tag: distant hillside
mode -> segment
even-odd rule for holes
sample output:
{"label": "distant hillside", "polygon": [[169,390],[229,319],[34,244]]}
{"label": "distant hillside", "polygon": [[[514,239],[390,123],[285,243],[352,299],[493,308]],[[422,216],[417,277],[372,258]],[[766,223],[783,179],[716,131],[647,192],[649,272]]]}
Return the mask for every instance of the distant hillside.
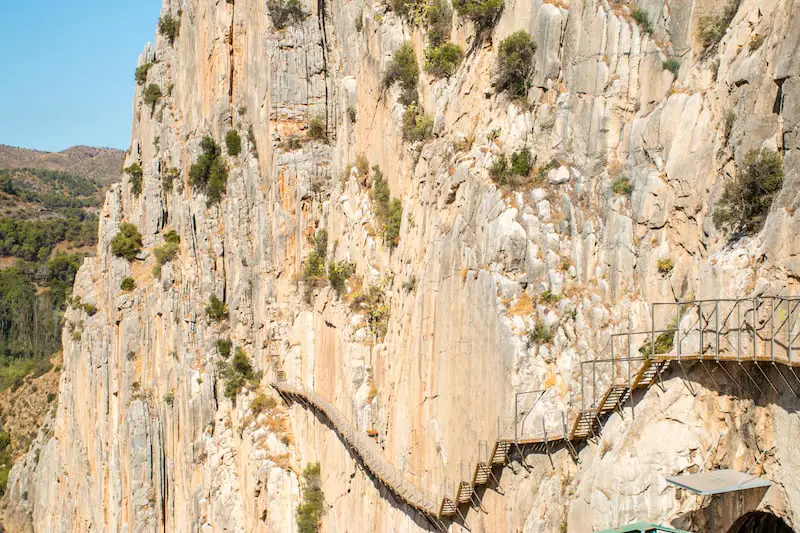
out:
{"label": "distant hillside", "polygon": [[97,182],[103,185],[108,185],[120,179],[124,152],[116,149],[81,146],[75,146],[61,152],[45,152],[3,145],[0,145],[0,169],[27,168],[35,168],[68,172]]}

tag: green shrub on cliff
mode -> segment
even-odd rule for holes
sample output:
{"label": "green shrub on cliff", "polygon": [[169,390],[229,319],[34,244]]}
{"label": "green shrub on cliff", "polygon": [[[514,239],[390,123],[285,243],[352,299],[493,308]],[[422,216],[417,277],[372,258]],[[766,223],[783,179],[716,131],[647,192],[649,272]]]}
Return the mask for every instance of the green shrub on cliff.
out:
{"label": "green shrub on cliff", "polygon": [[537,44],[526,31],[519,31],[510,35],[501,42],[497,62],[497,76],[495,84],[498,91],[505,91],[513,98],[525,98],[530,87],[534,71],[534,63]]}
{"label": "green shrub on cliff", "polygon": [[454,0],[453,5],[459,15],[469,18],[474,23],[476,28],[480,31],[492,27],[497,21],[504,6],[504,0]]}
{"label": "green shrub on cliff", "polygon": [[124,258],[129,261],[133,261],[141,250],[142,244],[142,237],[137,228],[134,224],[123,222],[118,232],[112,240],[110,244],[110,248],[113,255]]}
{"label": "green shrub on cliff", "polygon": [[298,533],[316,533],[320,530],[321,520],[324,509],[324,495],[321,488],[321,481],[320,466],[318,462],[307,466],[303,471],[303,477],[301,485],[302,491],[302,501],[298,506],[296,510]]}
{"label": "green shrub on cliff", "polygon": [[214,140],[208,134],[201,141],[202,154],[198,157],[197,161],[191,165],[189,175],[189,182],[191,186],[205,193],[207,197],[207,205],[210,206],[220,202],[227,185],[228,171],[226,164],[221,155],[221,150]]}
{"label": "green shrub on cliff", "polygon": [[780,154],[766,149],[748,151],[744,158],[742,166],[738,169],[736,178],[725,185],[724,191],[713,213],[713,222],[717,228],[747,234],[760,231],[775,197],[780,191],[783,185],[784,177],[783,161]]}
{"label": "green shrub on cliff", "polygon": [[392,60],[387,70],[384,74],[383,81],[384,88],[388,89],[396,83],[400,84],[402,91],[399,102],[404,105],[408,105],[417,101],[417,85],[419,77],[419,67],[417,63],[415,53],[411,42],[407,41],[396,50],[393,55]]}
{"label": "green shrub on cliff", "polygon": [[174,17],[169,12],[160,18],[158,26],[159,33],[167,39],[171,45],[174,43],[180,32],[180,17]]}

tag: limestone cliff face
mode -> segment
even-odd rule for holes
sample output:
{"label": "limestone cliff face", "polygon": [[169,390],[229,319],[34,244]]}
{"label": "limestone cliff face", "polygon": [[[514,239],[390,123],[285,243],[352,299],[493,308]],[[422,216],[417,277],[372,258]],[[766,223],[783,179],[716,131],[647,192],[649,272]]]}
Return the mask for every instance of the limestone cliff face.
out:
{"label": "limestone cliff face", "polygon": [[[323,531],[416,532],[432,527],[362,472],[339,438],[310,412],[283,404],[255,416],[249,406],[259,391],[248,385],[233,402],[224,396],[216,340],[229,337],[264,372],[259,389],[267,395],[277,367],[334,403],[360,430],[376,429],[386,457],[414,483],[436,494],[447,487],[512,414],[516,391],[547,390],[529,419],[553,429],[580,404],[580,362],[605,355],[611,332],[648,327],[648,303],[679,298],[799,293],[798,159],[800,2],[743,0],[720,46],[704,54],[696,36],[700,17],[724,8],[725,1],[641,0],[655,30],[644,34],[625,2],[509,0],[491,37],[476,43],[474,27],[455,17],[452,38],[469,52],[454,76],[443,81],[420,77],[421,105],[435,117],[435,139],[416,145],[402,142],[398,89],[384,91],[380,80],[396,47],[410,38],[422,63],[425,36],[379,4],[306,2],[307,19],[276,31],[265,0],[166,0],[163,11],[181,16],[181,31],[173,46],[160,35],[140,60],[154,63],[147,78],[165,93],[152,111],[137,88],[131,148],[125,164],[143,163],[143,192],[135,196],[128,177],[109,192],[101,219],[98,252],[79,272],[74,293],[99,309],[93,317],[72,308],[64,335],[64,369],[55,419],[11,478],[7,519],[12,526],[40,531],[293,531],[302,465],[320,461],[326,502]],[[748,468],[759,451],[776,446],[763,467],[776,486],[748,507],[767,507],[791,524],[800,524],[800,489],[793,443],[800,435],[795,397],[715,385],[691,368],[695,398],[676,375],[638,401],[635,416],[613,416],[599,441],[582,448],[578,465],[565,452],[528,458],[529,470],[517,464],[503,473],[504,495],[487,491],[482,511],[468,517],[473,531],[578,532],[642,518],[720,532],[744,510],[685,496],[666,486],[663,477],[709,464]],[[713,226],[710,214],[726,180],[749,148],[782,150],[787,180],[760,235],[731,244]],[[535,81],[525,106],[494,93],[492,80],[499,41],[522,28],[538,41]],[[205,134],[222,141],[231,128],[242,133],[243,155],[226,158],[230,173],[222,203],[211,207],[186,181]],[[312,234],[322,227],[329,233],[328,259],[355,263],[355,273],[341,299],[328,286],[307,291],[300,277]],[[352,165],[360,154],[381,169],[404,208],[399,243],[393,251],[381,237],[366,178]],[[557,160],[541,184],[518,190],[498,189],[487,173],[497,156],[528,145],[541,165]],[[352,301],[371,287],[381,294],[389,315],[386,336],[377,339]],[[111,255],[108,245],[123,221],[135,223],[143,235],[145,252],[133,263]],[[180,252],[154,279],[152,251],[172,228],[181,236]],[[292,143],[314,117],[323,119],[329,140]],[[229,321],[212,322],[204,310],[212,293],[228,303]],[[552,328],[555,337],[547,346],[526,343],[526,332],[540,323]],[[623,174],[634,184],[631,196],[612,194],[610,183]],[[676,76],[661,65],[668,56],[681,58]],[[170,191],[164,178],[172,167],[182,172]],[[129,276],[137,280],[134,292],[121,292],[120,281]],[[723,124],[729,109],[737,116],[728,135]],[[656,267],[664,257],[675,263],[667,275]]]}

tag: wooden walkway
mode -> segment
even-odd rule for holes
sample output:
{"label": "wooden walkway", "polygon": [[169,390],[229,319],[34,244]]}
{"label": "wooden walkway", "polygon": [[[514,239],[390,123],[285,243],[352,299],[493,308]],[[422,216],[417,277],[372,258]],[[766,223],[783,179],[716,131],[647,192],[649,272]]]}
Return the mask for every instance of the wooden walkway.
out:
{"label": "wooden walkway", "polygon": [[[636,390],[649,388],[661,380],[661,376],[673,362],[682,366],[684,362],[755,364],[773,388],[778,391],[760,365],[768,365],[775,368],[787,387],[800,397],[800,378],[793,368],[800,367],[800,352],[794,358],[795,339],[800,339],[800,299],[762,298],[737,300],[712,300],[652,305],[675,305],[681,317],[687,306],[697,306],[697,326],[676,326],[672,329],[643,332],[615,334],[627,338],[627,356],[615,358],[612,345],[611,359],[584,361],[581,367],[582,406],[569,424],[565,414],[561,432],[549,433],[543,423],[541,434],[535,436],[525,435],[507,438],[499,435],[492,446],[479,447],[479,459],[469,471],[468,479],[461,479],[452,490],[446,488],[445,493],[435,497],[404,479],[384,456],[373,439],[357,429],[332,405],[311,391],[289,385],[284,371],[278,371],[273,387],[286,399],[291,399],[322,414],[373,475],[402,501],[430,518],[441,529],[442,519],[459,517],[465,522],[465,515],[460,508],[465,505],[479,509],[483,508],[477,492],[481,487],[500,486],[495,470],[508,464],[512,453],[523,455],[521,448],[549,454],[554,447],[565,446],[576,461],[578,446],[584,441],[599,434],[604,420],[628,401]],[[610,364],[611,381],[586,408],[586,393],[583,389],[585,374],[590,373],[593,382],[592,395],[597,394],[597,365]],[[677,346],[669,348],[670,353],[655,353],[656,335],[665,331],[677,339]],[[681,354],[681,334],[687,339],[687,334],[699,335],[702,352]],[[634,335],[643,335],[650,339],[649,354],[643,347],[633,353],[631,339]],[[737,337],[734,350],[720,348],[722,336]],[[622,382],[614,369],[620,364],[627,365],[628,372]],[[743,305],[751,306],[749,324],[746,309],[742,320]],[[765,308],[770,310],[766,318],[759,318],[758,313]],[[787,301],[786,312],[776,316],[776,309],[781,310]],[[704,335],[717,341],[707,344],[703,342]],[[720,307],[721,303],[731,308],[726,314]],[[743,331],[751,342],[748,346],[743,341]],[[591,365],[591,372],[584,371],[584,365]],[[735,325],[729,317],[738,315]],[[788,376],[779,368],[789,368]],[[746,372],[753,383],[760,388],[757,382]],[[726,321],[720,325],[721,315]],[[716,314],[716,323],[710,328]]]}

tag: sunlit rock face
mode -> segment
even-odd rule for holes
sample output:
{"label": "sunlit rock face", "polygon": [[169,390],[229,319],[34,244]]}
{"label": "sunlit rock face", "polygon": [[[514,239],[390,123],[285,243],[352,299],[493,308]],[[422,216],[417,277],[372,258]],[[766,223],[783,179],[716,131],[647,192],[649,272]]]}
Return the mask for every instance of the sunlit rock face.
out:
{"label": "sunlit rock face", "polygon": [[[379,3],[303,3],[304,17],[276,30],[265,0],[167,0],[161,13],[181,17],[174,43],[161,34],[145,49],[139,64],[154,63],[134,97],[134,124],[126,166],[139,161],[144,169],[142,194],[134,195],[128,175],[108,193],[102,214],[97,255],[83,263],[73,293],[99,310],[91,317],[79,309],[68,310],[64,334],[64,368],[55,418],[11,475],[6,513],[8,527],[25,531],[295,531],[303,466],[320,462],[325,503],[322,532],[419,532],[434,527],[365,473],[340,438],[311,411],[284,403],[269,386],[278,371],[333,403],[359,431],[374,431],[386,457],[409,481],[437,496],[460,480],[513,417],[516,393],[540,389],[544,394],[519,396],[526,412],[521,432],[558,432],[582,407],[581,361],[608,357],[611,333],[650,327],[649,303],[682,299],[800,293],[798,250],[798,43],[800,3],[744,0],[719,44],[704,51],[698,35],[701,18],[722,12],[725,1],[641,0],[653,30],[645,33],[626,2],[585,0],[507,2],[496,26],[479,40],[472,24],[454,15],[451,40],[464,48],[466,57],[450,79],[419,76],[420,107],[434,120],[432,139],[404,143],[399,87],[385,88],[382,79],[394,51],[409,39],[423,66],[426,34]],[[470,510],[467,519],[472,532],[579,533],[644,520],[700,531],[725,531],[743,513],[764,508],[792,525],[800,524],[797,399],[785,385],[757,387],[737,368],[708,375],[701,367],[672,368],[661,387],[643,391],[608,421],[600,437],[578,447],[578,464],[560,447],[551,456],[530,452],[501,471],[501,491],[487,490],[481,511]],[[715,204],[748,150],[762,147],[783,153],[785,180],[760,233],[732,241],[711,222]],[[667,485],[664,477],[721,466],[746,470],[770,447],[754,471],[775,481],[770,490],[740,499],[702,499]],[[526,29],[538,44],[528,100],[515,102],[492,88],[501,40]],[[188,180],[206,134],[216,140],[229,173],[222,200],[215,204]],[[350,262],[355,270],[340,292],[303,274],[319,229],[327,231],[326,263]],[[536,159],[529,181],[513,186],[496,186],[489,173],[497,159],[527,146]],[[403,210],[398,239],[387,240],[373,190],[377,165]],[[249,358],[256,374],[230,395],[218,340],[227,338]],[[143,237],[143,251],[131,263],[112,254],[109,245],[123,221],[135,224]],[[179,252],[154,275],[156,251],[171,229],[180,236]],[[212,321],[205,312],[212,294],[227,304],[227,318]],[[232,128],[240,134],[242,154],[230,156],[224,139]],[[163,94],[152,107],[142,99],[149,84],[157,84]],[[137,281],[133,292],[119,289],[125,276]],[[674,73],[664,67],[668,58],[680,59]],[[550,331],[550,339],[535,336],[537,325]]]}

